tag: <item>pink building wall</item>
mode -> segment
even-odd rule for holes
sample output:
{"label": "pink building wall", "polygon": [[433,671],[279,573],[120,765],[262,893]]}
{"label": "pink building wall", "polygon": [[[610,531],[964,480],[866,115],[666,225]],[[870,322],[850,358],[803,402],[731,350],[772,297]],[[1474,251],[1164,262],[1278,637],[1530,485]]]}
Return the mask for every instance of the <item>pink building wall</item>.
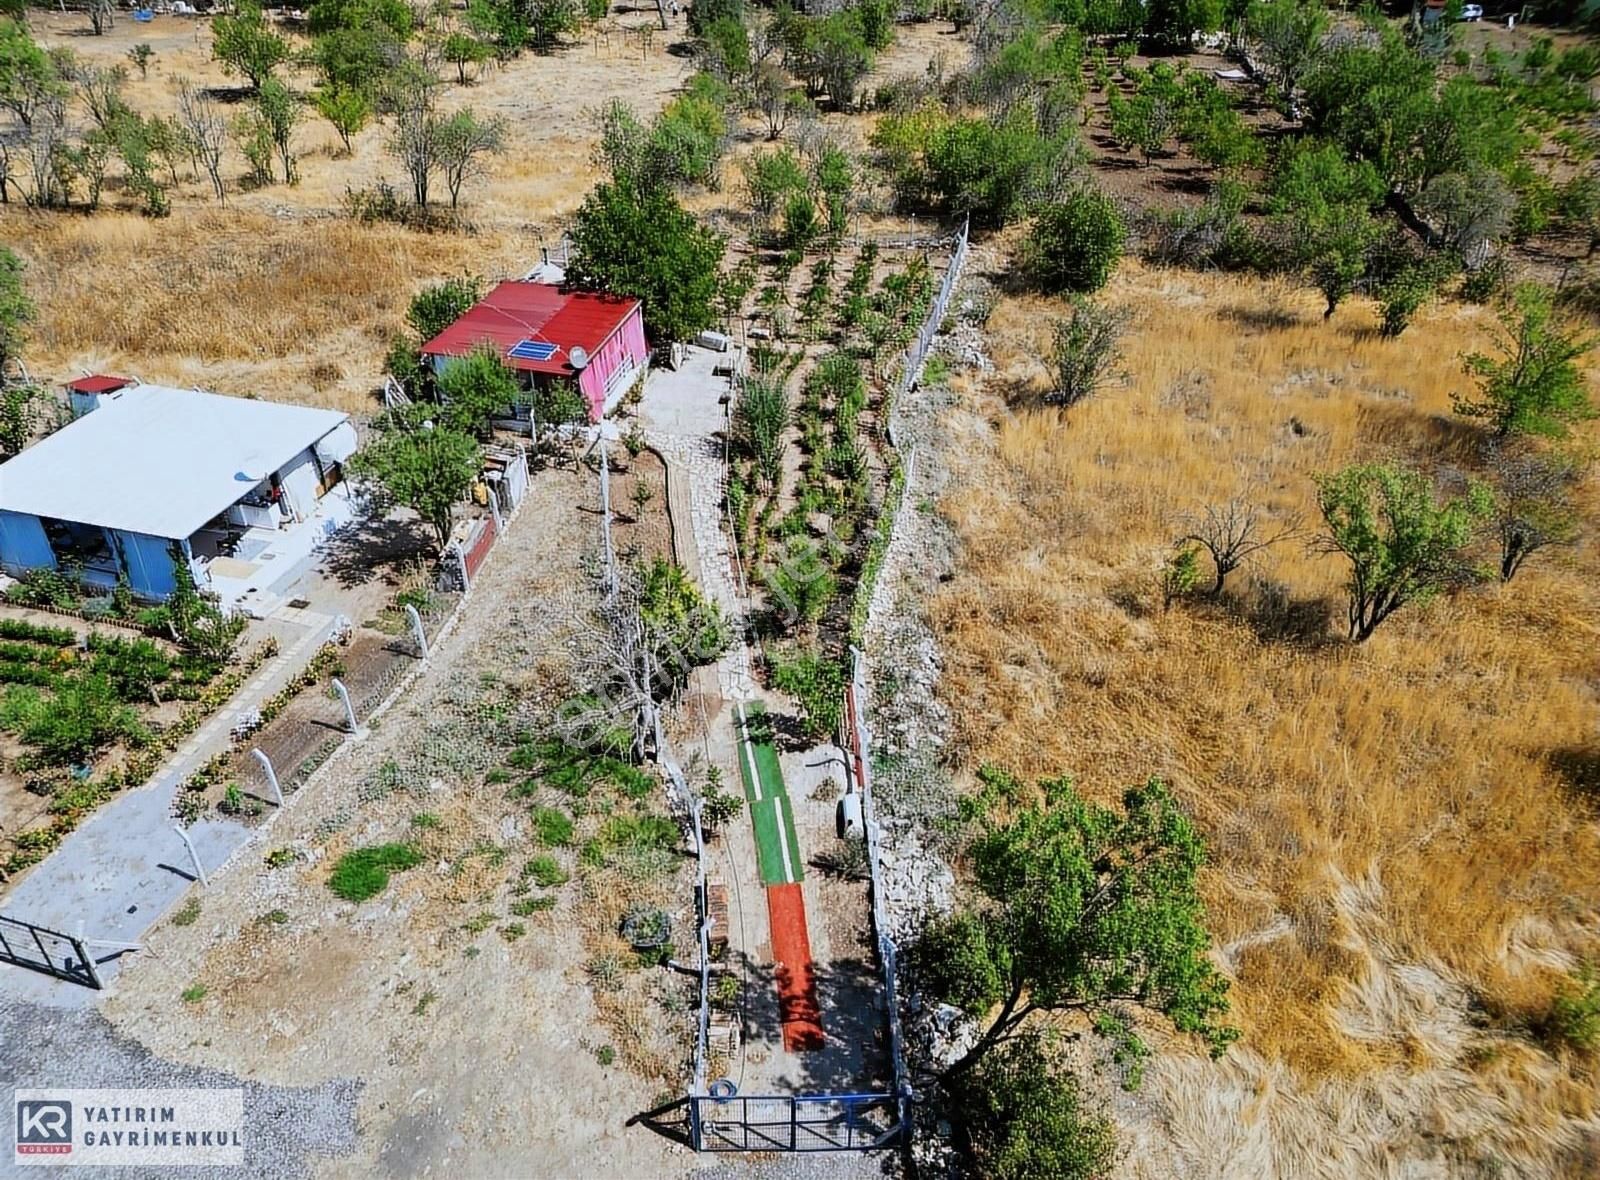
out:
{"label": "pink building wall", "polygon": [[591,421],[599,422],[605,414],[608,388],[614,376],[627,370],[642,371],[647,363],[648,351],[642,325],[641,307],[637,306],[605,342],[580,374],[578,384],[588,403]]}

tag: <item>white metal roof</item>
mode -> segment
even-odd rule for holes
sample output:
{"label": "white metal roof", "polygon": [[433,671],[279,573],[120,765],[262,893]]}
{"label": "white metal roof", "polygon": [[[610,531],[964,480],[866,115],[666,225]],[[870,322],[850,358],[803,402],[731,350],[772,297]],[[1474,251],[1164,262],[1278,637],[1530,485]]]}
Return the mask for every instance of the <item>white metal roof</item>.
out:
{"label": "white metal roof", "polygon": [[0,466],[0,509],[174,539],[186,538],[348,418],[341,412],[141,384],[102,398],[98,407]]}

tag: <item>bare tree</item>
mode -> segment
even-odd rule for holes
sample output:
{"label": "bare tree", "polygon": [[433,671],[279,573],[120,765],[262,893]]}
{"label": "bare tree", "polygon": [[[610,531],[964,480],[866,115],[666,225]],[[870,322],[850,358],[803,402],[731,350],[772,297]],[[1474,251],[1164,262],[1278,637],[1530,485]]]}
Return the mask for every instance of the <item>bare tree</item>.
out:
{"label": "bare tree", "polygon": [[1496,494],[1493,527],[1500,547],[1500,575],[1502,582],[1509,582],[1532,555],[1548,547],[1564,547],[1576,544],[1581,530],[1579,514],[1570,494],[1585,473],[1589,464],[1581,457],[1560,453],[1544,453],[1525,445],[1495,445],[1490,449],[1489,466],[1495,478]]}
{"label": "bare tree", "polygon": [[88,0],[87,7],[93,33],[97,36],[101,36],[115,24],[115,9],[112,0]]}
{"label": "bare tree", "polygon": [[403,166],[411,180],[414,202],[419,209],[427,208],[433,176],[442,165],[440,154],[442,121],[436,113],[434,94],[436,83],[419,75],[396,87],[390,98],[393,105],[394,123],[387,149]]}
{"label": "bare tree", "polygon": [[504,118],[479,119],[475,112],[469,108],[457,112],[441,121],[438,126],[437,158],[450,196],[451,209],[457,208],[460,191],[466,179],[481,172],[485,158],[504,152],[507,126]]}
{"label": "bare tree", "polygon": [[60,162],[69,142],[64,101],[56,99],[40,105],[34,112],[25,143],[29,175],[32,182],[32,192],[27,197],[28,203],[36,207],[52,207],[60,203],[64,195]]}
{"label": "bare tree", "polygon": [[187,138],[187,145],[210,178],[217,199],[225,205],[225,189],[221,174],[221,160],[228,138],[228,122],[208,92],[194,88],[186,79],[179,79],[179,119]]}
{"label": "bare tree", "polygon": [[1300,518],[1293,517],[1269,527],[1262,511],[1242,498],[1236,497],[1220,505],[1209,505],[1185,522],[1186,531],[1176,539],[1175,544],[1196,543],[1211,555],[1215,571],[1214,582],[1209,592],[1212,597],[1220,596],[1228,576],[1263,550],[1300,534]]}
{"label": "bare tree", "polygon": [[789,76],[777,62],[764,62],[755,70],[752,86],[753,103],[766,122],[769,141],[775,141],[781,136],[791,117],[802,103],[797,100],[801,97],[792,89]]}
{"label": "bare tree", "polygon": [[73,81],[95,124],[102,129],[108,129],[116,118],[128,109],[122,97],[122,89],[128,78],[127,69],[120,65],[105,67],[86,62],[74,64]]}

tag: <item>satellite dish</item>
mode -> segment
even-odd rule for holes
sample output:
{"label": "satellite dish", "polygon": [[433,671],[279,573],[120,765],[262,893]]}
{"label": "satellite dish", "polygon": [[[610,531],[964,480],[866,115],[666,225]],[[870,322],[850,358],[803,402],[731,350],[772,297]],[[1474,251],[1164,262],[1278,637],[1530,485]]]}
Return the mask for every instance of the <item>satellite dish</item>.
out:
{"label": "satellite dish", "polygon": [[580,346],[573,346],[569,352],[569,359],[572,366],[575,370],[583,370],[589,362],[589,357],[586,350]]}

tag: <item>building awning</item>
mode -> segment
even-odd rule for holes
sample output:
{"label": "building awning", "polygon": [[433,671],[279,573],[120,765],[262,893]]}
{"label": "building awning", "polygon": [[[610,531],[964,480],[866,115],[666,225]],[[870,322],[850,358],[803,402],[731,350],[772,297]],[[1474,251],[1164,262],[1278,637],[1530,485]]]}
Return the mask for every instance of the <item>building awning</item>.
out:
{"label": "building awning", "polygon": [[0,466],[0,509],[170,539],[186,539],[294,458],[348,421],[341,412],[148,385],[136,384],[101,398],[100,406]]}

